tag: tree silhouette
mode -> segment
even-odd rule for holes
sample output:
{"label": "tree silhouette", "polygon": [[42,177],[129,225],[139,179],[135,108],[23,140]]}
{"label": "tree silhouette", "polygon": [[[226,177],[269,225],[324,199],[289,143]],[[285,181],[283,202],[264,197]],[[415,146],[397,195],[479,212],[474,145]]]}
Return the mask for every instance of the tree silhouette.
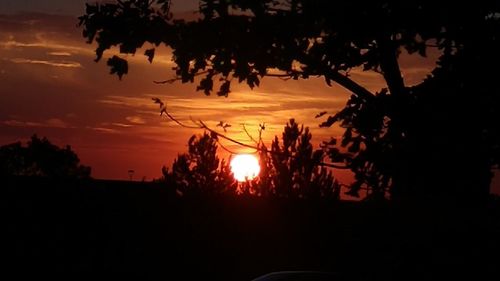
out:
{"label": "tree silhouette", "polygon": [[270,157],[272,161],[267,162],[266,168],[267,172],[270,177],[270,186],[274,187],[274,192],[277,196],[286,197],[315,198],[321,197],[338,199],[340,189],[340,185],[334,178],[331,172],[325,167],[319,166],[325,153],[321,149],[313,151],[313,147],[310,142],[312,137],[308,127],[299,126],[292,118],[286,125],[282,134],[281,143],[276,135],[272,143]]}
{"label": "tree silhouette", "polygon": [[[121,53],[133,54],[147,43],[153,47],[145,52],[149,62],[153,61],[156,47],[163,44],[172,48],[177,78],[163,81],[195,82],[195,76],[202,76],[197,88],[209,96],[218,85],[217,95],[228,96],[232,81],[245,82],[251,88],[259,85],[263,77],[280,77],[284,79],[306,79],[312,76],[322,76],[328,86],[335,82],[353,93],[344,110],[328,118],[323,127],[339,123],[346,129],[340,142],[333,141],[326,144],[332,161],[343,163],[354,172],[356,180],[350,191],[354,196],[363,185],[371,189],[371,196],[381,197],[389,193],[395,199],[455,197],[470,200],[483,200],[487,197],[492,168],[499,163],[499,133],[495,121],[498,116],[498,88],[495,84],[496,65],[500,62],[498,53],[500,1],[485,1],[448,3],[428,0],[391,1],[267,0],[254,1],[240,0],[200,0],[201,19],[191,22],[171,19],[169,0],[128,0],[110,4],[87,4],[86,14],[80,17],[84,37],[97,43],[97,61],[111,47],[118,46]],[[426,81],[414,87],[405,86],[398,59],[402,49],[413,55],[425,56],[430,45],[442,53],[439,65]],[[374,94],[349,77],[349,73],[354,67],[381,74],[387,86]],[[120,78],[128,72],[127,60],[114,55],[107,63]],[[467,132],[467,137],[458,135],[458,131]]]}
{"label": "tree silhouette", "polygon": [[90,178],[91,168],[79,164],[80,161],[76,153],[72,151],[70,145],[64,148],[60,148],[52,144],[45,138],[40,138],[36,135],[33,135],[25,147],[19,142],[8,145],[0,146],[0,173],[11,176],[36,176],[52,178]]}
{"label": "tree silhouette", "polygon": [[299,126],[292,118],[284,128],[281,141],[276,137],[270,150],[266,148],[263,142],[259,140],[259,157],[261,169],[258,177],[238,185],[230,169],[229,163],[224,160],[220,161],[217,156],[218,142],[217,135],[213,134],[193,135],[188,142],[188,153],[181,154],[174,160],[171,172],[165,166],[163,170],[164,178],[168,185],[174,187],[179,194],[186,195],[205,193],[215,194],[230,193],[267,197],[274,196],[288,198],[302,198],[315,199],[319,198],[338,199],[340,192],[340,184],[335,180],[331,171],[320,165],[324,153],[322,149],[314,151],[310,141],[312,136],[307,127]]}
{"label": "tree silhouette", "polygon": [[164,178],[168,184],[176,188],[179,193],[183,195],[203,192],[208,193],[219,193],[236,191],[236,184],[228,165],[225,161],[220,161],[217,155],[217,136],[206,132],[202,135],[193,135],[188,142],[188,153],[180,154],[174,161],[171,172],[165,166],[163,169]]}

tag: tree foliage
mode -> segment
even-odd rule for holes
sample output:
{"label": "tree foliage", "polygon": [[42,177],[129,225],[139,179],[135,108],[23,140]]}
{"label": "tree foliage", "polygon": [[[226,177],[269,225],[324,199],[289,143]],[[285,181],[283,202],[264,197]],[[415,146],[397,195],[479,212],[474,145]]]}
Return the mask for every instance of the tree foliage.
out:
{"label": "tree foliage", "polygon": [[[335,82],[353,93],[344,109],[327,119],[323,126],[339,124],[346,129],[339,143],[326,142],[331,161],[345,163],[357,176],[350,193],[355,195],[362,186],[370,188],[374,196],[385,196],[389,191],[393,198],[402,198],[455,196],[480,199],[488,195],[488,185],[491,178],[490,169],[499,163],[499,133],[495,121],[498,116],[498,88],[496,84],[500,30],[500,1],[465,1],[452,3],[424,0],[401,1],[391,0],[360,1],[298,0],[204,0],[200,1],[201,19],[190,22],[173,20],[168,8],[169,1],[128,0],[115,3],[87,5],[87,13],[80,18],[84,37],[97,43],[97,61],[111,47],[118,46],[122,54],[134,54],[140,47],[151,46],[145,53],[149,61],[153,61],[155,47],[162,45],[172,48],[177,78],[184,83],[194,82],[196,76],[201,75],[197,89],[209,95],[218,87],[217,95],[228,96],[233,81],[244,82],[251,88],[257,87],[265,76],[276,76],[295,79],[306,79],[312,76],[322,76],[328,86]],[[442,54],[437,67],[423,83],[413,87],[405,85],[398,61],[403,49],[412,55],[425,56],[430,45]],[[374,94],[349,77],[349,72],[356,67],[382,75],[387,85]],[[121,76],[129,71],[124,58],[114,57],[108,61],[112,72]]]}
{"label": "tree foliage", "polygon": [[90,178],[91,168],[79,164],[80,160],[74,151],[68,145],[64,148],[60,148],[52,144],[45,138],[40,138],[34,134],[24,147],[21,142],[18,142],[0,147],[0,173],[4,175],[13,176],[36,176],[52,178]]}
{"label": "tree foliage", "polygon": [[331,171],[327,167],[320,166],[325,152],[322,149],[314,150],[311,141],[312,135],[307,127],[299,126],[292,118],[286,125],[282,134],[281,143],[276,135],[271,146],[270,160],[267,164],[268,175],[275,194],[279,196],[285,197],[289,196],[307,198],[317,198],[322,197],[338,199],[340,191],[340,184],[335,180]]}
{"label": "tree foliage", "polygon": [[212,134],[205,133],[202,135],[193,135],[188,142],[188,152],[181,154],[174,160],[171,172],[164,166],[163,171],[164,177],[167,183],[175,188],[180,194],[211,193],[220,193],[231,192],[236,189],[236,184],[228,165],[224,160],[220,161],[217,155],[217,136]]}

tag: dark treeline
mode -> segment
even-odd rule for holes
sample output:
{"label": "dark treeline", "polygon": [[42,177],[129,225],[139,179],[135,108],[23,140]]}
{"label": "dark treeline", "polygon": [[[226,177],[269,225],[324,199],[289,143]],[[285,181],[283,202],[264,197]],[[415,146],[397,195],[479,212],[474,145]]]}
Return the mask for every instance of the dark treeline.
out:
{"label": "dark treeline", "polygon": [[[190,138],[188,153],[179,155],[171,172],[166,170],[164,180],[152,182],[112,181],[73,177],[52,177],[36,174],[12,174],[3,176],[0,192],[0,206],[4,216],[2,248],[4,274],[15,274],[21,280],[29,278],[138,278],[142,280],[248,280],[270,272],[293,270],[315,270],[334,273],[338,280],[444,280],[467,277],[474,280],[494,280],[499,274],[500,203],[494,200],[482,206],[425,203],[389,201],[350,202],[337,200],[339,191],[332,175],[320,166],[312,167],[301,164],[299,159],[319,165],[319,152],[314,152],[310,143],[311,133],[291,119],[280,139],[276,137],[266,158],[268,172],[258,179],[238,186],[228,169],[226,162],[217,160],[217,137],[206,134]],[[330,185],[317,185],[317,177],[321,180]],[[287,178],[283,179],[279,169],[286,172]],[[181,167],[179,158],[186,161]]]}
{"label": "dark treeline", "polygon": [[76,178],[80,179],[89,178],[91,173],[91,168],[80,164],[80,160],[76,153],[68,146],[61,148],[53,144],[46,138],[39,138],[35,133],[24,147],[21,142],[0,146],[0,176],[29,176],[53,178]]}
{"label": "dark treeline", "polygon": [[3,276],[14,272],[20,281],[29,278],[89,278],[93,279],[130,277],[142,280],[248,280],[273,271],[292,270],[316,270],[334,272],[339,276],[338,280],[451,280],[459,277],[474,280],[495,280],[499,275],[499,261],[500,209],[497,204],[486,208],[418,205],[413,206],[385,203],[302,200],[290,198],[246,196],[231,196],[212,194],[178,197],[161,183],[119,182],[92,180],[86,181],[25,177],[4,178],[0,194],[0,204],[4,218],[2,228]]}

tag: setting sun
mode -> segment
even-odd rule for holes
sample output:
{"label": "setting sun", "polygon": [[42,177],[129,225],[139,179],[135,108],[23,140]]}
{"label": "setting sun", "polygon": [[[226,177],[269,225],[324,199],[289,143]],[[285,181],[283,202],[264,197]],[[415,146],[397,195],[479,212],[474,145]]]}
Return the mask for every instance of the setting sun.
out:
{"label": "setting sun", "polygon": [[251,180],[255,178],[259,174],[260,170],[260,166],[256,157],[252,155],[248,154],[239,154],[234,157],[231,161],[230,166],[236,180],[240,182],[243,182],[247,180]]}

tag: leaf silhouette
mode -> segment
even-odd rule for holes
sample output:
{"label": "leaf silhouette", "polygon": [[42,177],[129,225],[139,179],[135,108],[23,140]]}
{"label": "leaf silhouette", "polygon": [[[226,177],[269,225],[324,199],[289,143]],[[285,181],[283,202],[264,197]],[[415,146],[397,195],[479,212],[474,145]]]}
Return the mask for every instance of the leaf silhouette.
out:
{"label": "leaf silhouette", "polygon": [[144,55],[147,56],[149,62],[152,63],[153,61],[153,59],[155,55],[155,49],[153,48],[151,49],[149,49],[145,51]]}
{"label": "leaf silhouette", "polygon": [[128,73],[128,63],[126,60],[119,57],[115,55],[107,61],[107,65],[110,66],[110,74],[114,74],[118,75],[119,79],[121,80],[123,75]]}

